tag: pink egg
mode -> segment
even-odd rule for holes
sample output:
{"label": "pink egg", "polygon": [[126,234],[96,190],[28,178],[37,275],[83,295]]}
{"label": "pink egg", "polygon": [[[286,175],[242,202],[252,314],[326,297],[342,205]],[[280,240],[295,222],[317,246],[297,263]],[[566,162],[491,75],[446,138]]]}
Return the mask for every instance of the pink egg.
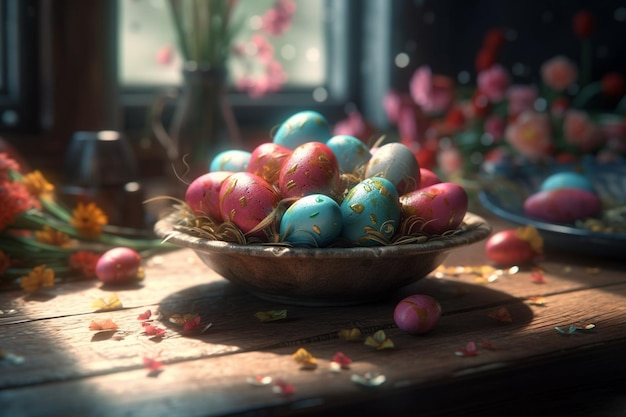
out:
{"label": "pink egg", "polygon": [[326,144],[319,142],[307,142],[295,148],[292,153],[285,161],[280,171],[278,185],[282,197],[300,197],[313,194],[335,195],[338,190],[340,179],[339,164],[333,152]]}
{"label": "pink egg", "polygon": [[485,255],[495,264],[501,266],[505,266],[522,265],[527,264],[538,258],[541,254],[534,251],[530,243],[518,237],[516,229],[506,229],[491,235],[485,244]]}
{"label": "pink egg", "polygon": [[220,191],[219,200],[221,213],[223,218],[235,224],[243,233],[247,233],[255,227],[271,213],[277,206],[280,200],[279,195],[267,181],[257,175],[247,172],[238,172],[231,175],[225,180]]}
{"label": "pink egg", "polygon": [[422,188],[437,184],[442,182],[442,181],[437,174],[430,170],[425,168],[420,168],[420,183],[419,188]]}
{"label": "pink egg", "polygon": [[222,222],[223,218],[219,206],[219,195],[223,182],[233,173],[228,171],[217,171],[204,174],[195,179],[187,188],[185,196],[185,200],[195,214],[199,216],[208,216],[217,222]]}
{"label": "pink egg", "polygon": [[402,195],[399,199],[401,207],[403,221],[414,216],[420,219],[420,231],[427,234],[435,234],[439,235],[449,230],[456,229],[462,222],[468,209],[469,200],[466,192],[464,188],[458,184],[450,182],[443,182],[415,190],[415,191]]}
{"label": "pink egg", "polygon": [[141,264],[142,260],[139,254],[132,249],[125,247],[118,247],[109,250],[101,255],[96,265],[95,273],[98,279],[105,283],[111,284],[124,283],[133,280],[142,278]]}
{"label": "pink egg", "polygon": [[400,301],[396,306],[394,310],[394,321],[398,328],[412,334],[421,334],[429,332],[436,327],[442,314],[442,308],[438,301],[431,296],[419,294],[415,294],[407,297]]}
{"label": "pink egg", "polygon": [[579,220],[594,216],[601,212],[602,208],[602,203],[599,197],[593,193],[586,190],[574,188],[559,189],[540,191],[533,194],[526,199],[523,206],[525,213],[531,217],[554,223],[572,223]]}
{"label": "pink egg", "polygon": [[247,171],[263,178],[271,184],[276,184],[278,180],[280,170],[286,159],[291,155],[292,150],[279,144],[271,142],[259,144],[252,152],[248,164]]}

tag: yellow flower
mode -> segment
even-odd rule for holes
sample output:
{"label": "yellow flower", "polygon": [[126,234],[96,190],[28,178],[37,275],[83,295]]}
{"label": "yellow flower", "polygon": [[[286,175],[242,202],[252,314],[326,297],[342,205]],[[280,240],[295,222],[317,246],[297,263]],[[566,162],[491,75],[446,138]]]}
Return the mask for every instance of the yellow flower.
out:
{"label": "yellow flower", "polygon": [[101,232],[103,226],[107,224],[108,220],[106,214],[92,202],[86,205],[79,202],[77,207],[72,213],[73,216],[70,222],[77,230],[80,234],[86,237],[97,237]]}
{"label": "yellow flower", "polygon": [[54,272],[51,268],[46,268],[46,265],[41,265],[36,267],[27,275],[21,277],[21,286],[25,291],[30,292],[34,292],[38,290],[42,287],[50,287],[54,285]]}
{"label": "yellow flower", "polygon": [[51,227],[47,225],[43,227],[43,230],[35,232],[35,237],[38,242],[56,246],[61,247],[71,247],[72,243],[68,235]]}
{"label": "yellow flower", "polygon": [[516,236],[523,240],[527,241],[535,253],[539,254],[543,253],[543,239],[536,228],[532,226],[523,226],[516,229]]}
{"label": "yellow flower", "polygon": [[36,170],[26,175],[23,178],[23,184],[27,189],[30,194],[36,197],[46,198],[50,198],[55,188],[54,185],[48,182],[40,171]]}

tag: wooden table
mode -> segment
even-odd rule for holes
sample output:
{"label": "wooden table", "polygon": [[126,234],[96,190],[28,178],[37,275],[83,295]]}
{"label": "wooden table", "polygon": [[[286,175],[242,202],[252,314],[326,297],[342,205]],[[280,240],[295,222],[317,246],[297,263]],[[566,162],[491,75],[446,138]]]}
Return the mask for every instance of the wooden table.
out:
{"label": "wooden table", "polygon": [[[544,283],[537,283],[531,268],[490,281],[479,275],[462,273],[457,276],[434,274],[377,303],[341,308],[321,308],[280,305],[253,297],[209,271],[190,250],[180,250],[147,260],[145,280],[139,286],[111,289],[92,281],[59,284],[43,295],[27,297],[20,291],[0,292],[0,346],[4,358],[0,363],[0,416],[184,416],[225,415],[265,416],[274,415],[522,415],[626,415],[626,263],[550,252],[536,265],[543,269]],[[431,294],[439,300],[445,312],[437,328],[427,335],[408,335],[393,325],[393,309],[399,298],[412,293]],[[487,264],[483,241],[450,253],[444,266],[469,266]],[[169,320],[173,314],[198,314],[201,320],[195,331],[187,332]],[[381,329],[396,347],[378,350],[364,344],[366,337]],[[123,309],[95,312],[92,301],[115,294],[121,299]],[[137,316],[149,309],[153,313],[151,324],[165,330],[165,337],[149,337]],[[302,347],[317,359],[316,369],[302,369],[292,355]],[[110,318],[120,327],[117,332],[90,331],[90,322]],[[353,375],[383,375],[386,381],[378,386],[366,386],[353,382]],[[261,322],[254,313],[287,309],[285,320]],[[330,362],[338,351],[353,359],[349,369],[332,369]],[[595,328],[562,335],[555,327],[567,330],[574,323],[594,323]],[[337,336],[341,330],[359,328],[364,336],[353,342]],[[160,371],[150,371],[143,362],[148,358],[164,363]],[[514,226],[487,216],[495,231]],[[271,377],[272,383],[258,386],[248,382],[259,377]],[[459,354],[473,341],[477,346],[476,355]],[[273,391],[282,383],[294,393]]]}

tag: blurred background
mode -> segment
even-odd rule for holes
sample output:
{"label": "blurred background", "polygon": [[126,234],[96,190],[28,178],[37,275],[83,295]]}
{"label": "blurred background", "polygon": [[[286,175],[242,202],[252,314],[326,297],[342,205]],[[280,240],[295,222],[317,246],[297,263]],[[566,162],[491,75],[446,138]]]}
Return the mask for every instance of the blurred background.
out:
{"label": "blurred background", "polygon": [[[510,73],[512,83],[538,83],[542,63],[559,54],[578,61],[585,52],[589,57],[586,70],[590,79],[601,79],[606,73],[626,74],[626,5],[620,0],[530,0],[522,2],[504,2],[496,0],[299,0],[283,3],[272,0],[240,0],[232,3],[232,23],[238,25],[229,46],[227,79],[228,97],[243,141],[238,145],[248,149],[271,139],[270,130],[298,110],[317,110],[334,125],[358,114],[356,130],[367,131],[367,138],[395,129],[382,103],[390,90],[408,94],[412,77],[418,68],[427,66],[433,73],[450,78],[459,88],[477,84],[477,56],[490,30],[498,29],[504,39],[496,60]],[[158,114],[167,129],[174,112],[184,61],[169,0],[0,0],[0,135],[3,147],[20,155],[26,165],[41,170],[52,183],[69,183],[68,175],[79,175],[68,165],[79,164],[80,155],[67,158],[79,132],[118,131],[124,139],[124,158],[132,154],[128,177],[119,181],[153,181],[164,176],[166,153],[153,133],[154,103],[164,105]],[[281,82],[271,88],[250,81],[251,63],[245,58],[269,49],[280,70]],[[272,36],[264,37],[271,47],[254,37],[264,28],[266,12],[278,4],[290,13],[290,20]],[[593,14],[593,23],[588,52],[573,31],[573,16],[582,9]]]}

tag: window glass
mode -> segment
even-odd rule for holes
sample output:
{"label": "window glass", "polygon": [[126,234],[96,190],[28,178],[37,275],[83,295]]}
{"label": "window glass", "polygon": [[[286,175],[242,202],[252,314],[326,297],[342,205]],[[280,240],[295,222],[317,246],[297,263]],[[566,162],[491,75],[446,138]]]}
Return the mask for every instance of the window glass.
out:
{"label": "window glass", "polygon": [[[180,80],[181,58],[177,51],[178,46],[168,0],[118,0],[119,20],[118,32],[119,62],[119,77],[122,87],[152,87],[178,84]],[[276,37],[261,32],[260,26],[261,16],[275,4],[275,0],[238,0],[234,9],[233,22],[241,22],[234,39],[233,46],[248,42],[254,33],[263,33],[273,46],[275,58],[281,62],[287,75],[286,89],[309,89],[325,83],[327,78],[326,45],[324,25],[325,21],[325,0],[295,0],[296,7],[292,25],[284,35]],[[235,76],[245,70],[241,60],[233,59],[232,54],[229,63],[231,82]]]}

